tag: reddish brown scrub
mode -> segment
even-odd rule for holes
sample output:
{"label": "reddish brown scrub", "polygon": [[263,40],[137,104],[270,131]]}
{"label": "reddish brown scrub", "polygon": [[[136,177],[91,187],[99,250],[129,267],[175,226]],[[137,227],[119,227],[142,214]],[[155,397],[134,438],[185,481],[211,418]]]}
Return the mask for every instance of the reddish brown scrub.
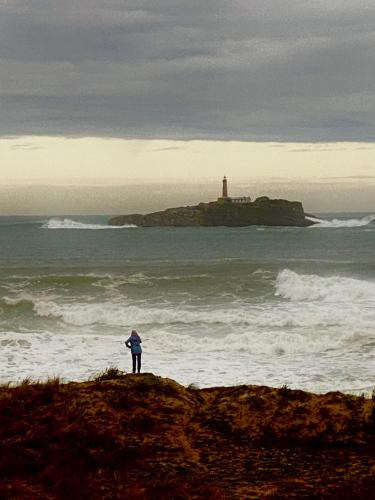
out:
{"label": "reddish brown scrub", "polygon": [[375,458],[373,408],[371,399],[335,393],[318,395],[296,390],[252,386],[222,387],[206,389],[186,388],[173,381],[149,374],[126,375],[112,368],[93,381],[63,384],[57,379],[42,384],[28,381],[17,387],[1,386],[0,394],[0,499],[141,499],[152,500],[294,498],[368,499],[374,496]]}

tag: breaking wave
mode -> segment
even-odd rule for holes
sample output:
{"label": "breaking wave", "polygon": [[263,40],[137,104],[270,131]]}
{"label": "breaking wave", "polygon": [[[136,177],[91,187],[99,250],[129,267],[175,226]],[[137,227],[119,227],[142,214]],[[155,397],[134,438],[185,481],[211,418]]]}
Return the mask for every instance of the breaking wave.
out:
{"label": "breaking wave", "polygon": [[[375,282],[339,276],[326,277],[313,274],[300,274],[289,269],[284,269],[278,273],[276,280],[267,275],[270,291],[273,295],[286,300],[276,303],[271,300],[260,305],[250,304],[236,296],[225,306],[191,305],[166,301],[160,304],[150,303],[144,300],[140,303],[125,300],[121,292],[113,296],[108,300],[92,301],[88,302],[81,297],[77,300],[67,302],[57,295],[51,294],[54,282],[46,281],[49,288],[48,293],[24,293],[3,297],[0,301],[0,310],[32,310],[36,316],[63,321],[64,323],[77,326],[94,325],[103,325],[118,326],[135,324],[152,325],[195,324],[199,323],[212,324],[233,325],[261,327],[314,326],[341,325],[370,320],[375,322]],[[97,284],[97,280],[87,276],[80,276],[75,279],[84,279],[83,284]],[[351,318],[354,307],[363,311],[362,317]],[[123,283],[132,283],[132,279],[145,279],[144,275],[128,277]],[[68,280],[72,286],[77,284]],[[114,284],[109,280],[108,285]]]}
{"label": "breaking wave", "polygon": [[[73,304],[61,304],[51,301],[35,301],[33,311],[40,317],[60,320],[69,325],[78,326],[92,326],[105,325],[113,327],[129,327],[133,324],[154,327],[162,325],[174,328],[179,325],[196,326],[195,330],[199,331],[203,324],[209,329],[221,326],[230,331],[237,329],[244,330],[250,328],[263,328],[324,327],[345,326],[355,327],[359,325],[365,329],[372,327],[375,317],[375,311],[371,308],[364,310],[357,305],[337,304],[333,307],[331,303],[324,304],[308,304],[304,307],[294,306],[259,308],[261,309],[248,308],[244,305],[235,308],[210,310],[193,308],[154,307],[116,304],[103,302],[94,304],[77,303]],[[356,316],[361,313],[360,319]]]}
{"label": "breaking wave", "polygon": [[276,290],[275,295],[294,301],[305,301],[344,302],[350,303],[360,301],[375,301],[375,283],[373,282],[338,276],[327,277],[323,277],[316,275],[309,275],[299,274],[286,268],[278,274],[276,281]]}
{"label": "breaking wave", "polygon": [[132,225],[114,226],[102,224],[94,224],[84,223],[65,218],[66,219],[62,219],[52,218],[45,222],[42,226],[43,229],[53,229],[57,230],[62,229],[90,230],[97,230],[118,229],[135,228],[138,226]]}
{"label": "breaking wave", "polygon": [[34,301],[30,297],[22,296],[18,298],[7,297],[3,297],[0,303],[0,310],[2,315],[6,314],[6,312],[13,312],[19,315],[28,311],[32,311],[34,308]]}
{"label": "breaking wave", "polygon": [[315,223],[315,224],[309,227],[316,228],[348,228],[361,227],[366,226],[372,223],[375,219],[375,215],[368,215],[359,219],[354,218],[352,219],[337,219],[327,220],[311,217],[305,217],[309,220]]}
{"label": "breaking wave", "polygon": [[236,298],[224,306],[192,306],[185,303],[178,304],[166,301],[161,304],[149,303],[145,300],[140,303],[124,300],[123,296],[115,296],[108,300],[101,300],[97,302],[88,302],[80,300],[67,302],[56,296],[37,296],[21,294],[17,297],[4,297],[0,304],[3,313],[14,311],[32,313],[37,317],[76,327],[100,328],[104,327],[115,328],[136,325],[149,328],[168,328],[172,331],[192,327],[196,331],[203,329],[226,332],[279,329],[341,327],[348,328],[351,333],[360,328],[364,331],[372,330],[375,319],[375,282],[337,276],[325,277],[314,275],[300,274],[285,268],[278,275],[275,281],[268,280],[275,296],[285,300],[280,302],[268,301],[260,305],[249,304],[246,300]]}
{"label": "breaking wave", "polygon": [[[369,310],[366,318],[362,317],[360,324],[351,311],[345,312],[345,308],[335,311],[330,308],[314,309],[275,310],[243,312],[235,323],[236,312],[225,311],[221,314],[210,314],[204,312],[182,311],[178,312],[171,309],[142,308],[134,306],[121,307],[103,303],[94,305],[77,304],[73,307],[52,302],[35,302],[34,309],[37,315],[46,319],[57,319],[74,327],[69,335],[64,334],[61,338],[75,349],[74,344],[79,339],[90,339],[103,347],[112,339],[119,341],[129,330],[131,325],[137,324],[142,331],[146,331],[147,345],[149,352],[159,353],[163,352],[184,354],[202,352],[231,352],[259,354],[316,353],[344,348],[357,344],[361,345],[371,341],[375,313]],[[220,323],[224,323],[226,327],[221,336],[205,334],[203,339],[192,330],[188,332],[178,329],[178,322],[193,325],[198,333],[202,328],[207,332],[212,326],[216,330]],[[105,325],[115,327],[103,336],[90,329],[95,324],[101,328]],[[146,323],[153,324],[152,328],[146,328]],[[51,336],[46,331],[38,334]],[[45,324],[53,330],[52,323]],[[57,332],[52,335],[53,339],[58,336]]]}
{"label": "breaking wave", "polygon": [[[7,367],[7,376],[16,379],[21,376],[34,376],[62,375],[70,380],[86,378],[109,365],[109,360],[120,367],[129,361],[123,343],[124,338],[134,326],[140,329],[145,347],[147,369],[190,383],[193,371],[198,382],[206,386],[243,381],[278,384],[284,383],[288,372],[292,378],[291,366],[304,375],[307,369],[311,373],[293,379],[297,385],[326,391],[332,388],[332,366],[334,366],[335,387],[344,390],[372,390],[372,383],[375,310],[375,282],[339,276],[326,277],[313,274],[301,274],[286,268],[276,275],[265,270],[257,269],[254,276],[266,274],[269,287],[266,301],[252,302],[236,297],[221,305],[205,304],[190,306],[186,302],[163,300],[157,304],[147,299],[132,301],[130,297],[115,293],[110,301],[103,294],[94,301],[93,297],[78,295],[74,301],[71,295],[53,294],[50,286],[41,292],[28,293],[13,291],[11,295],[0,298],[0,319],[6,327],[12,318],[25,317],[21,331],[5,329],[0,340],[0,363]],[[217,361],[201,376],[200,370],[209,357]],[[355,380],[347,380],[347,373],[357,370]],[[317,362],[319,369],[324,366],[324,376],[315,374]]]}

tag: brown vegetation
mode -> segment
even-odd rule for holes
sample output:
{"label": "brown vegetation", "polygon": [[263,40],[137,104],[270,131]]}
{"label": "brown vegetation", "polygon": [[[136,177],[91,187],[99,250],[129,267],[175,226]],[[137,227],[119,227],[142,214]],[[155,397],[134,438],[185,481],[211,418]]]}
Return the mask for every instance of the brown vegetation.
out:
{"label": "brown vegetation", "polygon": [[296,390],[249,386],[213,388],[200,390],[195,387],[184,388],[173,381],[149,374],[125,375],[112,368],[90,382],[62,384],[57,378],[42,384],[26,380],[17,387],[1,386],[0,392],[0,497],[6,499],[110,499],[150,500],[292,498],[368,499],[374,496],[375,461],[374,420],[372,401],[366,398],[334,393],[316,395]]}

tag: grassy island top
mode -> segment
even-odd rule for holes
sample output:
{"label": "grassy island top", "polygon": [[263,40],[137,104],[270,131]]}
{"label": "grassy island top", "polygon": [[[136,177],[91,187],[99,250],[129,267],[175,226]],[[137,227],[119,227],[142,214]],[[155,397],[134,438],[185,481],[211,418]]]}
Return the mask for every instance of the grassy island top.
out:
{"label": "grassy island top", "polygon": [[285,387],[278,389],[260,386],[219,387],[199,390],[195,387],[184,387],[171,380],[149,374],[126,375],[115,369],[109,369],[94,380],[78,383],[61,383],[57,378],[43,383],[33,383],[27,380],[17,387],[0,386],[0,498],[16,499],[105,498],[138,500],[175,499],[335,498],[370,498],[374,491],[375,467],[374,409],[372,400],[335,392],[317,395]]}

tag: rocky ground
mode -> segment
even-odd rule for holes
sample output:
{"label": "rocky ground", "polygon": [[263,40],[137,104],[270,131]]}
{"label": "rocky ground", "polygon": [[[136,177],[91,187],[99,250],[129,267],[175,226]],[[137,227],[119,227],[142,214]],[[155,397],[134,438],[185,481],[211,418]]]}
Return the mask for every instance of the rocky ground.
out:
{"label": "rocky ground", "polygon": [[54,379],[40,385],[25,381],[18,387],[1,386],[0,394],[0,499],[141,499],[152,500],[294,498],[370,499],[375,497],[375,417],[372,400],[344,394],[338,392],[319,395],[284,388],[276,389],[254,386],[223,387],[199,390],[193,387],[186,388],[172,381],[149,374],[124,375],[116,370],[109,370],[93,381],[63,384]]}

